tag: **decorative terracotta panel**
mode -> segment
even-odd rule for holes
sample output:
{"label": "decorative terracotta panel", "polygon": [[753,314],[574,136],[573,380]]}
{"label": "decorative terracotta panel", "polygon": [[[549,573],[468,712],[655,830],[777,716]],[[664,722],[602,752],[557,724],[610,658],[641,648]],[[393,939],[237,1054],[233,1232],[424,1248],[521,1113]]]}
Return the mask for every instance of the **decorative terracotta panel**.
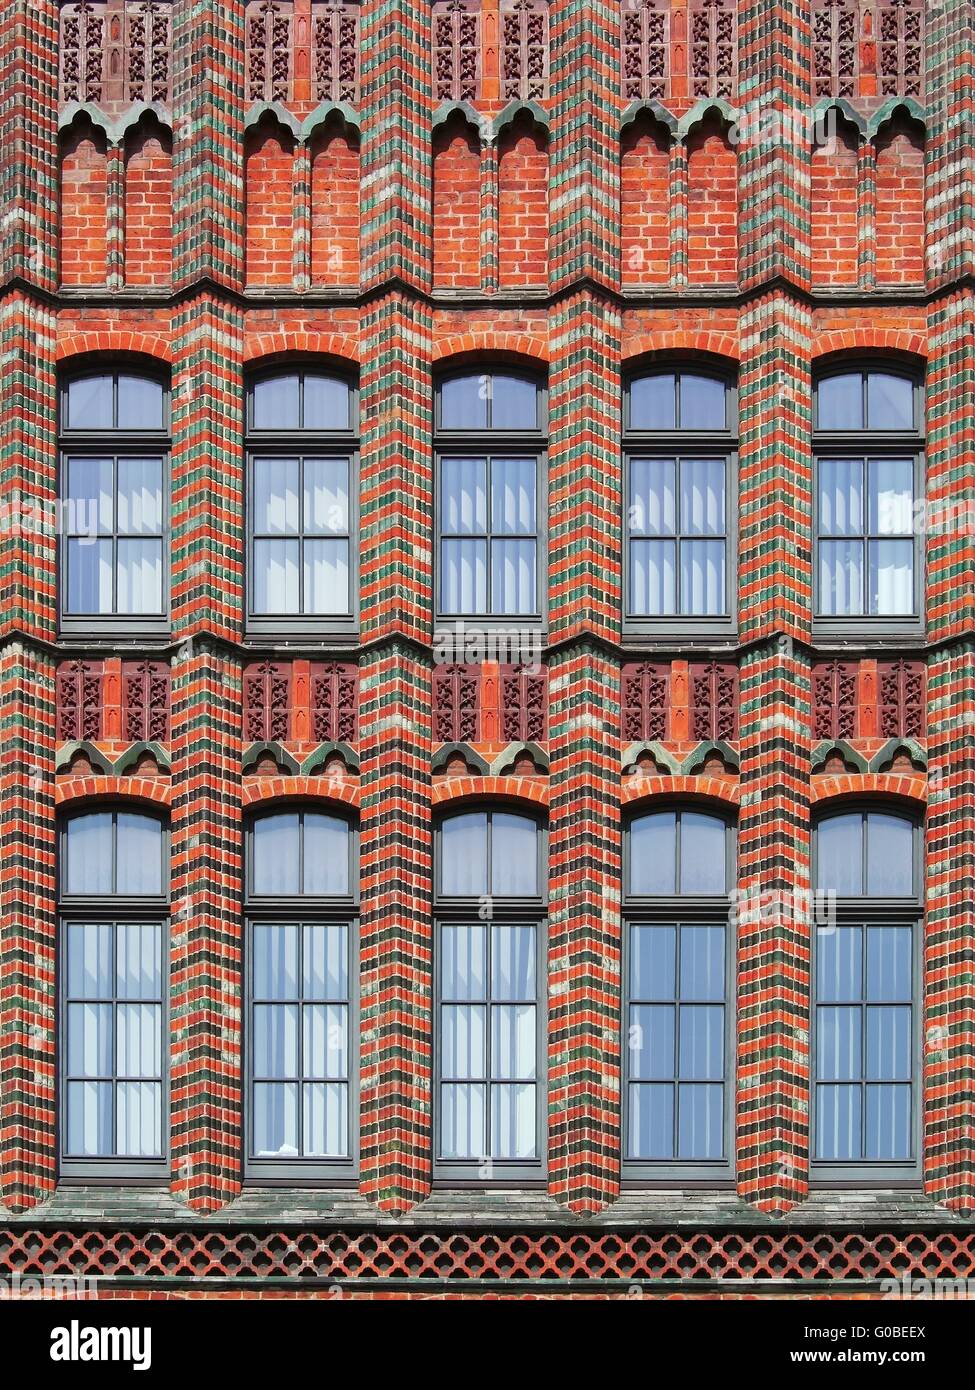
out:
{"label": "decorative terracotta panel", "polygon": [[698,740],[729,740],[737,737],[738,703],[738,668],[733,664],[710,662],[690,664],[689,671],[691,686],[691,737]]}
{"label": "decorative terracotta panel", "polygon": [[62,6],[60,13],[60,102],[93,103],[109,110],[122,109],[134,102],[168,104],[172,96],[172,41],[171,4],[153,0],[131,4],[124,0],[82,0]]}
{"label": "decorative terracotta panel", "polygon": [[628,741],[661,740],[668,738],[668,714],[670,703],[670,668],[668,664],[630,663],[623,666],[622,684],[623,738]]}
{"label": "decorative terracotta panel", "polygon": [[480,737],[480,689],[479,668],[475,665],[457,664],[438,668],[434,675],[434,738],[436,742],[476,742]]}
{"label": "decorative terracotta panel", "polygon": [[546,738],[547,726],[547,671],[543,668],[532,668],[512,664],[501,667],[501,711],[502,735],[505,740],[540,742]]}
{"label": "decorative terracotta panel", "polygon": [[850,739],[857,736],[857,662],[826,661],[814,664],[812,672],[813,690],[813,736],[816,740],[841,738]]}
{"label": "decorative terracotta panel", "polygon": [[475,0],[435,0],[433,11],[433,32],[434,92],[438,100],[476,101],[480,94],[481,52],[481,16]]}

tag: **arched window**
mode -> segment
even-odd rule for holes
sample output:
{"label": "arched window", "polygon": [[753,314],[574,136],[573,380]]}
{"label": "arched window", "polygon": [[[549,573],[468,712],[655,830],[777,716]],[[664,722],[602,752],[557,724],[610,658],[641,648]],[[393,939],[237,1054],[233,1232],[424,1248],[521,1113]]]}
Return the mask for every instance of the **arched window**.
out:
{"label": "arched window", "polygon": [[544,835],[536,820],[523,814],[497,809],[482,809],[445,816],[438,830],[436,862],[436,1172],[441,1176],[484,1182],[540,1178],[544,1171],[545,990],[544,935]]}
{"label": "arched window", "polygon": [[248,629],[256,634],[313,632],[353,636],[356,624],[357,530],[357,395],[348,380],[316,368],[304,367],[262,374],[251,381],[248,394],[248,502],[249,534]]}
{"label": "arched window", "polygon": [[623,1052],[625,1096],[624,1169],[631,1178],[726,1177],[732,1173],[733,1056],[733,933],[729,933],[729,892],[734,883],[734,828],[725,817],[696,809],[677,806],[634,817],[628,827],[625,846],[625,996]]}
{"label": "arched window", "polygon": [[917,985],[920,968],[921,863],[919,826],[911,819],[888,809],[872,807],[832,814],[819,820],[814,837],[814,878],[821,894],[814,952],[813,1103],[813,1175],[822,1180],[878,1180],[918,1175],[918,1075],[919,1029]]}
{"label": "arched window", "polygon": [[355,1036],[357,1016],[355,905],[357,894],[356,842],[353,827],[346,819],[316,810],[291,808],[258,814],[249,825],[247,847],[245,1072],[247,1095],[245,1170],[251,1178],[317,1180],[354,1174],[358,1146],[354,1103],[357,1050]]}
{"label": "arched window", "polygon": [[634,632],[731,632],[735,624],[736,505],[737,501],[736,464],[737,424],[736,393],[730,380],[694,366],[653,372],[632,378],[627,388],[624,413],[626,488],[625,606],[627,626]]}
{"label": "arched window", "polygon": [[59,851],[60,1045],[59,1064],[61,1174],[68,1177],[168,1178],[166,1096],[168,1025],[166,1012],[168,957],[168,845],[163,822],[154,815],[128,809],[101,808],[74,814],[62,822]]}
{"label": "arched window", "polygon": [[498,625],[516,620],[520,627],[542,625],[544,613],[544,529],[541,522],[547,504],[544,472],[545,394],[537,379],[507,369],[447,375],[437,389],[437,507],[438,513],[437,614],[442,623],[466,619]]}
{"label": "arched window", "polygon": [[847,634],[866,630],[899,632],[918,628],[923,610],[923,528],[917,524],[916,505],[923,497],[923,396],[917,378],[889,365],[832,371],[818,378],[815,397],[816,509],[816,558],[815,581],[817,630]]}
{"label": "arched window", "polygon": [[69,376],[61,386],[60,492],[62,513],[60,529],[60,622],[65,633],[164,632],[168,626],[169,446],[169,395],[160,379],[121,368]]}

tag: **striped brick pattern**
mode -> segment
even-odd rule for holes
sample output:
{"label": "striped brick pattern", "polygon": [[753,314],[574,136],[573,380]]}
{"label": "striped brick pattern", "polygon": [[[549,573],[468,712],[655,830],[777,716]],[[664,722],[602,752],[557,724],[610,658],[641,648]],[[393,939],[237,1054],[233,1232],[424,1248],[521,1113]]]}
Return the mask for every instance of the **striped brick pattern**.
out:
{"label": "striped brick pattern", "polygon": [[59,7],[55,0],[5,0],[0,9],[0,88],[4,93],[0,122],[0,265],[4,278],[18,276],[47,291],[57,285],[57,242],[50,232],[57,222],[58,196],[57,132],[56,112],[58,83],[57,67]]}

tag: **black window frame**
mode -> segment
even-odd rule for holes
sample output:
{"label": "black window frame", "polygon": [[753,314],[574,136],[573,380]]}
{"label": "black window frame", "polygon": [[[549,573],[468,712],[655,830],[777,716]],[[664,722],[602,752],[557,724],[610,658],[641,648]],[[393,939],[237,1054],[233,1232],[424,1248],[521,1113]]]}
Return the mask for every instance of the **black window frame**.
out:
{"label": "black window frame", "polygon": [[[629,372],[624,379],[622,422],[622,603],[624,640],[637,644],[649,638],[665,644],[706,645],[713,639],[734,638],[738,631],[739,435],[738,385],[735,373],[710,363],[687,359],[676,359]],[[674,614],[644,615],[633,613],[630,602],[632,570],[631,545],[634,538],[630,526],[630,490],[633,461],[642,458],[675,459],[678,509],[680,504],[679,468],[682,458],[719,458],[725,459],[725,589],[727,613],[713,616],[680,612],[680,543],[683,536],[679,524],[674,536],[677,560],[675,572],[678,611]],[[724,384],[726,429],[718,431],[680,429],[675,403],[676,428],[667,430],[634,429],[631,422],[632,386],[649,377],[675,378],[675,398],[679,402],[680,376],[703,377]]]}
{"label": "black window frame", "polygon": [[[820,905],[815,916],[821,917],[823,908],[819,896],[819,828],[827,821],[843,815],[879,813],[898,817],[912,827],[913,894],[910,898],[878,896],[836,897],[835,918],[837,927],[894,926],[912,929],[911,996],[911,1125],[912,1157],[908,1160],[825,1160],[817,1158],[818,1094],[820,1085],[845,1083],[818,1082],[818,972],[820,933],[830,928],[813,919],[810,968],[810,1064],[809,1143],[810,1187],[820,1189],[921,1187],[923,1175],[923,1111],[924,1093],[923,1060],[924,1002],[923,992],[924,906],[924,853],[922,817],[903,807],[879,800],[866,799],[831,807],[815,818],[812,829],[811,878]],[[867,1004],[865,993],[858,1006],[865,1012]],[[835,1001],[827,1001],[822,1007],[832,1007]],[[858,1085],[868,1084],[862,1076]]]}
{"label": "black window frame", "polygon": [[[915,526],[911,538],[914,548],[913,565],[914,611],[908,615],[859,614],[847,616],[821,613],[821,563],[820,459],[829,458],[851,458],[865,461],[889,458],[911,458],[913,465],[913,509],[926,500],[926,416],[925,382],[923,372],[881,357],[867,357],[835,362],[815,374],[813,385],[813,487],[812,630],[814,639],[883,640],[893,638],[923,638],[925,627],[926,577],[926,554],[924,529]],[[913,430],[871,430],[866,427],[867,377],[873,373],[897,377],[912,384],[915,426]],[[819,392],[823,381],[860,373],[865,427],[857,431],[821,430],[819,426]],[[863,494],[863,530],[859,537],[864,543],[864,601],[869,580],[869,496],[865,474]]]}
{"label": "black window frame", "polygon": [[[170,879],[171,830],[166,816],[142,804],[115,801],[81,806],[60,817],[57,829],[57,902],[58,906],[57,979],[58,1022],[57,1027],[57,1144],[59,1181],[69,1184],[107,1185],[122,1182],[128,1185],[158,1186],[171,1178],[170,1054],[171,1034],[170,974],[171,970]],[[111,924],[115,943],[118,925],[158,925],[160,929],[160,1088],[160,1122],[161,1156],[153,1158],[118,1156],[72,1156],[66,1152],[67,1123],[68,1051],[68,981],[67,954],[69,926]],[[112,813],[113,845],[113,876],[116,865],[117,819],[119,814],[139,814],[155,821],[160,827],[161,894],[136,896],[68,894],[66,886],[68,824],[86,815]]]}
{"label": "black window frame", "polygon": [[[241,1141],[244,1182],[249,1186],[265,1188],[288,1187],[355,1187],[360,1166],[359,1047],[360,1007],[359,828],[355,816],[339,806],[301,801],[260,806],[246,819],[244,854],[243,1046],[242,1050],[243,1116]],[[345,926],[347,931],[348,1011],[348,1155],[333,1158],[292,1156],[279,1158],[253,1156],[254,1087],[254,926],[297,926],[300,932],[305,925]],[[345,823],[349,836],[349,893],[345,895],[258,895],[253,891],[254,850],[254,826],[261,819],[298,813],[299,833],[302,837],[304,814],[325,815]],[[308,1079],[302,1076],[295,1079],[300,1089]]]}
{"label": "black window frame", "polygon": [[[354,646],[359,638],[360,522],[359,491],[360,463],[360,396],[357,376],[330,363],[305,360],[279,363],[247,374],[245,381],[245,531],[246,539],[245,636],[253,638],[323,638],[338,646]],[[256,457],[297,458],[302,469],[307,458],[331,457],[349,460],[349,613],[342,615],[316,614],[267,614],[254,611],[256,587],[255,544],[254,461]],[[254,390],[261,382],[294,376],[299,378],[299,412],[303,412],[305,378],[313,375],[344,383],[349,393],[349,428],[336,430],[291,429],[257,429],[254,425]],[[307,538],[302,517],[299,531],[293,536],[282,535],[273,539],[296,539],[301,547]],[[301,494],[298,507],[304,507]]]}
{"label": "black window frame", "polygon": [[[437,375],[434,385],[434,544],[433,571],[435,627],[439,630],[438,645],[444,645],[444,636],[453,630],[469,628],[476,631],[539,635],[544,642],[548,624],[548,387],[545,373],[491,362],[460,367]],[[442,606],[444,519],[442,513],[443,459],[448,458],[485,458],[487,473],[487,508],[491,509],[490,467],[494,457],[534,457],[536,469],[536,610],[534,614],[447,613]],[[442,420],[442,390],[448,382],[466,378],[494,380],[498,376],[517,379],[534,385],[536,396],[536,428],[532,430],[495,430],[490,422],[493,385],[488,392],[488,427],[467,429],[444,428]],[[491,595],[491,530],[489,514],[486,536],[487,556],[487,597]],[[517,647],[511,659],[519,658]]]}
{"label": "black window frame", "polygon": [[[733,1188],[735,1180],[735,1130],[737,1063],[737,941],[731,906],[737,868],[737,823],[733,811],[687,801],[656,801],[635,807],[624,822],[622,864],[622,992],[620,1018],[621,1083],[621,1181],[624,1188],[643,1189],[675,1187]],[[632,929],[641,926],[673,926],[678,935],[675,969],[679,967],[680,929],[685,926],[720,926],[725,932],[724,969],[724,1111],[722,1129],[724,1153],[721,1159],[647,1159],[630,1157],[630,1084],[641,1084],[632,1080],[629,1040],[629,1018],[633,999],[632,976]],[[680,846],[680,817],[686,813],[707,815],[724,825],[726,891],[722,894],[637,894],[630,891],[631,835],[634,824],[644,818],[662,812],[676,813],[678,822],[675,850],[679,866]],[[680,1008],[679,984],[675,984],[674,1009]],[[679,1081],[675,1070],[674,1087]]]}
{"label": "black window frame", "polygon": [[[67,501],[68,464],[71,457],[113,458],[113,496],[118,499],[118,458],[160,457],[161,463],[162,525],[162,610],[160,614],[74,614],[68,612],[68,538],[64,524],[58,525],[58,634],[65,637],[115,638],[134,637],[165,639],[171,633],[172,573],[172,504],[171,483],[172,417],[171,386],[168,373],[150,366],[115,361],[61,373],[58,385],[58,497],[62,510]],[[72,385],[83,380],[110,377],[113,381],[113,416],[117,413],[119,376],[136,377],[161,386],[163,414],[162,427],[143,430],[113,428],[109,430],[71,428],[67,396]],[[113,513],[113,589],[117,582],[118,504]]]}
{"label": "black window frame", "polygon": [[[548,960],[548,890],[547,885],[548,833],[544,818],[525,807],[494,802],[465,803],[445,810],[435,824],[433,864],[434,878],[433,1099],[432,1108],[433,1186],[453,1189],[546,1188],[548,1168]],[[489,930],[494,924],[534,927],[536,951],[536,1115],[537,1157],[531,1160],[490,1158],[491,1177],[480,1176],[482,1158],[442,1158],[441,1149],[443,1051],[442,1042],[442,930],[444,926],[483,925]],[[529,897],[506,897],[489,895],[490,915],[483,916],[484,898],[446,895],[441,891],[443,856],[443,825],[454,817],[474,813],[487,814],[488,871],[490,875],[492,815],[496,813],[519,816],[535,825],[539,894]],[[491,943],[488,936],[484,1005],[489,1015],[492,1004],[489,975]],[[490,1100],[486,1120],[490,1124]]]}

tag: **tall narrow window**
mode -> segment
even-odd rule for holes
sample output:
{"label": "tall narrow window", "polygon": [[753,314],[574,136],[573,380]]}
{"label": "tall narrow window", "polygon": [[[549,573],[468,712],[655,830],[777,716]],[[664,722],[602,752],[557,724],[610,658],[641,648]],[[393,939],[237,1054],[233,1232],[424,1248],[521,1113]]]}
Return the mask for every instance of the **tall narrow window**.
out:
{"label": "tall narrow window", "polygon": [[506,811],[480,810],[447,816],[438,835],[436,976],[437,1038],[436,1171],[439,1177],[480,1181],[541,1178],[544,1171],[545,988],[544,877],[542,833],[534,819]]}
{"label": "tall narrow window", "polygon": [[500,371],[449,376],[440,383],[437,396],[438,462],[438,616],[444,622],[464,619],[494,624],[542,625],[543,617],[544,531],[541,522],[547,504],[544,468],[545,394],[535,379]]}
{"label": "tall narrow window", "polygon": [[735,621],[736,441],[736,393],[727,379],[687,368],[638,376],[630,380],[625,403],[626,506],[626,624],[633,634],[677,631],[690,635],[733,631]]}
{"label": "tall narrow window", "polygon": [[923,528],[918,523],[916,503],[923,498],[923,412],[921,388],[914,378],[890,368],[834,372],[820,378],[816,390],[816,627],[828,632],[901,632],[919,629],[923,607]]}
{"label": "tall narrow window", "polygon": [[248,396],[248,501],[250,556],[248,592],[248,628],[252,633],[310,633],[352,637],[356,626],[357,538],[357,396],[347,380],[311,368],[259,376],[251,384]]}
{"label": "tall narrow window", "polygon": [[168,1123],[166,1093],[168,1030],[167,1000],[168,871],[166,838],[161,821],[140,811],[107,809],[77,814],[67,819],[61,829],[59,864],[60,936],[60,1141],[62,1178],[167,1179]]}
{"label": "tall narrow window", "polygon": [[919,1171],[918,1126],[919,1023],[916,999],[920,965],[920,835],[914,822],[887,810],[871,809],[834,814],[818,823],[815,842],[816,883],[821,892],[835,894],[833,919],[816,930],[814,964],[814,1014],[813,1175],[821,1180],[855,1181],[916,1179]]}
{"label": "tall narrow window", "polygon": [[248,1103],[246,1121],[246,1169],[249,1176],[269,1181],[346,1179],[354,1175],[357,1150],[357,1109],[355,1104],[357,992],[355,900],[357,896],[354,831],[346,820],[316,811],[301,809],[262,814],[251,823],[248,842],[246,967],[247,1005],[245,1050]]}
{"label": "tall narrow window", "polygon": [[119,370],[71,377],[64,383],[61,394],[61,451],[60,600],[61,628],[67,633],[166,632],[169,608],[168,579],[169,495],[168,486],[169,420],[168,395],[159,379]]}
{"label": "tall narrow window", "polygon": [[624,1072],[625,1083],[624,1164],[626,1175],[636,1180],[731,1177],[731,1117],[733,1109],[733,933],[729,933],[729,891],[734,875],[733,827],[723,817],[679,807],[636,817],[630,824],[626,842]]}

